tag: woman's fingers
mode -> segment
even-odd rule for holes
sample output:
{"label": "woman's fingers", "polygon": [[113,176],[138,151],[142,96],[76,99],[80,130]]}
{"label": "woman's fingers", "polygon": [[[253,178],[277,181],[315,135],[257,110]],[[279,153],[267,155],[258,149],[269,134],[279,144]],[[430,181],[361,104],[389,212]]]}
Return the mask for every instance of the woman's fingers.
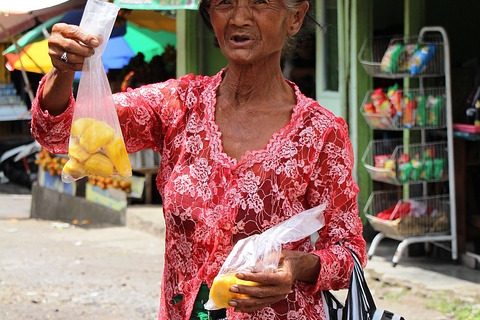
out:
{"label": "woman's fingers", "polygon": [[63,51],[62,53],[57,49],[53,49],[51,46],[49,49],[49,53],[53,66],[57,69],[61,71],[78,71],[82,70],[83,64],[85,57],[80,57],[73,54],[66,53],[66,61],[62,60]]}
{"label": "woman's fingers", "polygon": [[288,295],[284,294],[279,295],[270,296],[263,298],[234,299],[229,304],[236,309],[234,310],[238,312],[243,312],[250,313],[271,305],[279,301],[286,299]]}
{"label": "woman's fingers", "polygon": [[259,286],[235,285],[230,288],[231,291],[236,293],[245,294],[249,298],[232,300],[231,304],[237,311],[244,312],[252,312],[270,305],[274,303],[285,299],[292,291],[292,284],[293,286],[292,275],[288,271],[278,270],[277,272],[255,273],[240,273],[236,275],[240,279],[252,281],[259,283]]}
{"label": "woman's fingers", "polygon": [[272,285],[270,286],[286,285],[290,287],[292,286],[294,280],[292,275],[289,269],[279,269],[275,272],[270,272],[248,273],[240,273],[236,274],[237,278],[244,280],[252,281],[260,283],[263,285]]}
{"label": "woman's fingers", "polygon": [[253,298],[261,298],[259,299],[267,298],[273,296],[284,296],[288,294],[292,291],[292,286],[288,283],[280,283],[276,285],[267,285],[263,284],[259,286],[233,285],[230,291],[234,292],[247,295]]}
{"label": "woman's fingers", "polygon": [[53,66],[62,71],[74,71],[81,70],[85,58],[94,54],[94,48],[99,45],[99,39],[92,35],[83,33],[78,26],[60,23],[54,25],[52,29],[52,33],[48,40],[49,53]]}
{"label": "woman's fingers", "polygon": [[96,47],[101,43],[99,38],[91,34],[84,33],[79,27],[75,25],[71,25],[63,23],[59,23],[54,25],[52,29],[52,33],[60,33],[63,37],[75,40],[81,43],[87,47]]}

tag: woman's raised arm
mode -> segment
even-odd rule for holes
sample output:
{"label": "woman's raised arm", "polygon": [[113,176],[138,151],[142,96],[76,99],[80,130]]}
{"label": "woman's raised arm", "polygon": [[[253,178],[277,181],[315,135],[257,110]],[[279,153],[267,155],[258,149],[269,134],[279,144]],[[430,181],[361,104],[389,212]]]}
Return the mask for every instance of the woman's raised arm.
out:
{"label": "woman's raised arm", "polygon": [[99,45],[99,40],[93,35],[86,34],[80,30],[78,26],[60,23],[54,25],[52,29],[52,33],[48,40],[49,54],[54,68],[50,72],[47,76],[42,95],[40,98],[42,108],[47,111],[52,115],[57,115],[63,112],[67,108],[71,93],[74,76],[75,71],[81,71],[85,58],[94,54],[94,48]]}

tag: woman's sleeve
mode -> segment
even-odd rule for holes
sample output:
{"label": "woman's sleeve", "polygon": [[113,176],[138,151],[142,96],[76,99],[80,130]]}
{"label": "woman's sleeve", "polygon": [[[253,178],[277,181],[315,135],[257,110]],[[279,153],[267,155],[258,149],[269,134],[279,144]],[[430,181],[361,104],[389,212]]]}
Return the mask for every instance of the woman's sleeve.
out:
{"label": "woman's sleeve", "polygon": [[72,92],[70,96],[67,109],[61,114],[54,116],[52,115],[41,107],[40,97],[42,96],[47,76],[44,76],[41,80],[34,101],[32,102],[31,113],[31,134],[41,145],[49,151],[56,154],[63,154],[67,153],[70,130],[72,120],[75,101]]}
{"label": "woman's sleeve", "polygon": [[166,82],[142,86],[142,87],[122,93],[118,93],[113,96],[126,146],[128,152],[130,153],[149,148],[153,149],[158,152],[162,150],[163,140],[168,129],[175,125],[183,117],[186,108],[182,98],[182,93],[186,84],[184,79],[178,80],[173,79]]}
{"label": "woman's sleeve", "polygon": [[366,265],[366,244],[362,234],[363,226],[359,214],[357,201],[358,187],[352,176],[352,172],[354,161],[352,146],[349,139],[347,126],[343,120],[338,118],[324,136],[316,168],[309,185],[308,196],[309,205],[313,207],[326,202],[327,206],[325,213],[325,226],[320,230],[313,254],[317,255],[320,260],[320,273],[312,292],[316,292],[321,290],[340,289],[348,287],[351,273],[353,269],[353,261],[349,249],[356,253],[363,265]]}
{"label": "woman's sleeve", "polygon": [[[166,131],[166,126],[172,125],[181,118],[185,108],[181,100],[182,85],[179,80],[172,80],[162,83],[147,85],[140,88],[123,93],[114,94],[113,97],[126,146],[129,153],[148,148],[160,151],[163,144],[163,138]],[[43,110],[39,99],[42,95],[45,82],[45,77],[41,82],[35,99],[32,105],[32,119],[31,128],[32,136],[43,146],[52,153],[67,153],[68,143],[75,101],[72,93],[67,108],[62,114],[54,116]],[[183,87],[187,81],[183,80]]]}

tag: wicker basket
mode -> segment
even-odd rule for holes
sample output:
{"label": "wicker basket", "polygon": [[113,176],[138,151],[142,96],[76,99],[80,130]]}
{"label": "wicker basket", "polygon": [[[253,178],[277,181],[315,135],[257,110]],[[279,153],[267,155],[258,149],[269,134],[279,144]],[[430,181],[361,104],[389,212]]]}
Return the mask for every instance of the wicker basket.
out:
{"label": "wicker basket", "polygon": [[437,214],[433,220],[431,217],[414,217],[408,216],[403,218],[392,220],[384,220],[371,215],[366,216],[374,230],[381,232],[387,236],[396,238],[400,238],[445,233],[449,233],[449,220],[446,212],[442,212],[441,214]]}
{"label": "wicker basket", "polygon": [[397,208],[402,202],[400,192],[384,191],[378,191],[372,193],[365,207],[365,214],[373,229],[391,238],[402,239],[407,237],[437,234],[448,234],[450,230],[449,210],[450,208],[448,195],[428,196],[411,198],[409,201],[415,201],[425,208],[428,214],[417,216],[408,215],[398,219],[388,220],[377,217],[377,214],[389,208],[393,207]]}

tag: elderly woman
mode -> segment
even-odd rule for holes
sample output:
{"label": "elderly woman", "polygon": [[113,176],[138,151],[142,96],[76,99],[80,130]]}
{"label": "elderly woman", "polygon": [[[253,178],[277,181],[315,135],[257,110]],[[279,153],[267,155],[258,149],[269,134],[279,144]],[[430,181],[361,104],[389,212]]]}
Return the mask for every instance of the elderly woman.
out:
{"label": "elderly woman", "polygon": [[[162,155],[156,184],[163,200],[166,225],[166,251],[159,319],[201,319],[204,297],[226,257],[238,240],[261,232],[309,208],[326,202],[325,227],[314,237],[286,245],[283,251],[282,266],[275,273],[241,273],[238,278],[259,282],[259,286],[231,286],[230,291],[247,294],[249,298],[232,300],[226,314],[229,319],[326,319],[321,290],[347,288],[353,264],[349,249],[354,251],[365,263],[365,244],[356,200],[358,189],[352,177],[353,156],[345,122],[301,93],[295,84],[283,78],[280,65],[282,50],[287,40],[296,34],[302,26],[309,4],[307,0],[208,0],[201,3],[201,9],[214,32],[220,48],[229,64],[214,76],[189,75],[113,95],[127,148],[130,153],[151,147]],[[75,102],[71,88],[75,70],[80,70],[84,59],[92,54],[100,40],[71,25],[56,24],[49,40],[49,51],[54,67],[42,80],[32,110],[32,133],[40,143],[52,152],[66,153]]]}

